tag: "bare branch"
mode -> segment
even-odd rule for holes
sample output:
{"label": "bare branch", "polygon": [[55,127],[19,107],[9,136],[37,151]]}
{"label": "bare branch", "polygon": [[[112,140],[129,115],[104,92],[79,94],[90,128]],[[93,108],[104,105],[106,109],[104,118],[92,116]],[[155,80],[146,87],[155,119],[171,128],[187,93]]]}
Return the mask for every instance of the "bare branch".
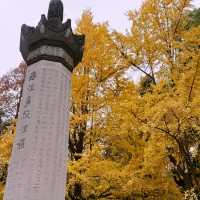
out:
{"label": "bare branch", "polygon": [[148,73],[137,65],[131,60],[129,58],[127,54],[120,49],[117,45],[118,44],[116,44],[113,42],[114,47],[119,51],[121,55],[125,60],[129,62],[129,64],[137,69],[141,72],[143,73],[147,76],[151,78],[154,84],[156,85],[156,83],[155,79],[152,75]]}

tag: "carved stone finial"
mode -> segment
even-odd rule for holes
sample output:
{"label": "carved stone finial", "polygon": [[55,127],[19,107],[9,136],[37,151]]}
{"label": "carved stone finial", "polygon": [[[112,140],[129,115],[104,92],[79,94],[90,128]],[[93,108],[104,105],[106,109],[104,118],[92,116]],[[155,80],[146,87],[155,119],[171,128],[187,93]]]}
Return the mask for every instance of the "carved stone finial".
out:
{"label": "carved stone finial", "polygon": [[63,13],[64,9],[63,8],[63,4],[61,0],[51,0],[49,5],[48,16],[48,20],[53,19],[55,19],[56,18],[61,20],[62,23],[63,19]]}
{"label": "carved stone finial", "polygon": [[25,25],[22,26],[21,33],[20,46],[20,50],[24,59],[28,66],[40,60],[48,60],[62,63],[66,68],[72,72],[74,68],[82,59],[84,49],[85,37],[84,35],[77,35],[73,33],[71,26],[71,21],[69,18],[66,22],[62,23],[63,17],[63,4],[61,0],[51,0],[49,5],[48,18],[43,14],[40,21],[36,27],[32,27]]}

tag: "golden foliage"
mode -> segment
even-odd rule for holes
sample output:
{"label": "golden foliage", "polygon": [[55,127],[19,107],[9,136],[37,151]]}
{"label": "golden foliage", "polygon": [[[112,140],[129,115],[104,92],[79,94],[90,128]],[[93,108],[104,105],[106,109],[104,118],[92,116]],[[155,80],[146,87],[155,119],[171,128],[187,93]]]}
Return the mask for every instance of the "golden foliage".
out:
{"label": "golden foliage", "polygon": [[12,147],[14,136],[16,130],[15,125],[15,121],[13,121],[10,126],[9,126],[5,129],[0,137],[0,199],[3,199],[4,188],[6,179],[7,169],[9,162],[10,157],[11,155]]}

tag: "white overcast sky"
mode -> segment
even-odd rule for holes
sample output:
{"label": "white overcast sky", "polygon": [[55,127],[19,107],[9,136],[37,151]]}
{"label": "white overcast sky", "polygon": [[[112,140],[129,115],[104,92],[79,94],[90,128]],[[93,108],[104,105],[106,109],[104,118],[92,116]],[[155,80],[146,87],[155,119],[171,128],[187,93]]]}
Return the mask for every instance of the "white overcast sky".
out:
{"label": "white overcast sky", "polygon": [[[40,19],[41,14],[46,14],[48,9],[49,0],[8,0],[0,2],[0,25],[1,29],[0,38],[0,76],[5,73],[14,68],[17,67],[22,60],[21,56],[19,52],[19,42],[21,25],[25,23],[26,24],[32,26],[36,26]],[[84,9],[90,9],[93,13],[95,22],[99,22],[108,21],[111,28],[116,30],[123,31],[130,26],[128,22],[126,14],[128,10],[136,9],[140,7],[142,0],[63,0],[65,11],[64,10],[65,19],[70,17],[74,28],[76,21],[80,18],[81,14]],[[200,0],[194,0],[193,2],[196,7],[200,7]]]}

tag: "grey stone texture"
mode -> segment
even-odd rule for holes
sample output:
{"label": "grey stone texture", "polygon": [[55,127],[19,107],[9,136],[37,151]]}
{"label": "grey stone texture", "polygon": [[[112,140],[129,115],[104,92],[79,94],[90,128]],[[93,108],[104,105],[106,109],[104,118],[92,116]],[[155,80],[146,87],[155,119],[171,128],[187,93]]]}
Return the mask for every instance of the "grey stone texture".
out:
{"label": "grey stone texture", "polygon": [[81,61],[83,54],[83,48],[85,40],[84,35],[76,35],[72,33],[71,22],[69,19],[64,23],[62,23],[63,17],[63,5],[61,0],[51,0],[49,6],[48,17],[42,15],[39,24],[35,27],[23,25],[21,30],[20,49],[22,55],[28,66],[23,91],[22,100],[20,104],[19,117],[18,116],[16,135],[13,146],[12,155],[9,166],[5,192],[4,200],[64,200],[65,196],[67,151],[68,145],[70,95],[71,83],[71,74],[75,66]]}
{"label": "grey stone texture", "polygon": [[70,96],[71,80],[71,72],[62,65],[62,64],[44,60],[29,66],[28,69],[25,80],[22,101],[20,107],[19,117],[17,123],[16,137],[15,137],[11,159],[8,172],[6,191],[4,198],[4,200],[64,200],[65,195],[66,175],[66,169],[68,141]]}

